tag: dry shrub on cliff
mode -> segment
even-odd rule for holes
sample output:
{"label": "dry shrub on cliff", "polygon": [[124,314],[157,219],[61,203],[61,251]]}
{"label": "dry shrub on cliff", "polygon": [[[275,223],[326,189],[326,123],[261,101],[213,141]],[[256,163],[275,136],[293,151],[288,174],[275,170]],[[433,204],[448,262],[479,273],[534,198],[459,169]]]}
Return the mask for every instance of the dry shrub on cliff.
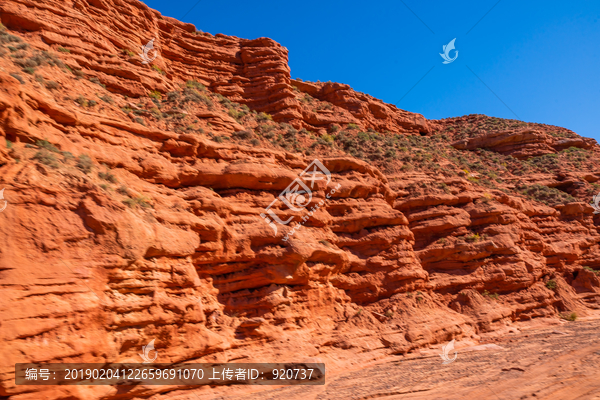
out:
{"label": "dry shrub on cliff", "polygon": [[232,136],[237,139],[250,139],[253,135],[251,131],[249,130],[241,130],[243,131],[238,131],[233,133]]}
{"label": "dry shrub on cliff", "polygon": [[154,90],[150,92],[149,91],[148,96],[152,99],[160,100],[162,97],[161,93],[156,90]]}
{"label": "dry shrub on cliff", "polygon": [[144,196],[139,196],[137,197],[131,198],[123,200],[123,203],[127,205],[128,207],[133,208],[137,208],[138,206],[144,208],[150,208],[151,204],[149,203],[150,199]]}
{"label": "dry shrub on cliff", "polygon": [[569,161],[570,164],[577,168],[581,167],[581,163],[587,161],[591,157],[592,153],[587,150],[574,147],[570,147],[560,152],[564,154]]}
{"label": "dry shrub on cliff", "polygon": [[159,67],[155,65],[152,65],[152,69],[156,71],[157,72],[162,75],[166,75],[165,71],[164,71]]}
{"label": "dry shrub on cliff", "polygon": [[486,297],[487,297],[493,300],[497,300],[499,299],[499,295],[496,293],[491,293],[487,290],[484,290],[482,293],[483,296]]}
{"label": "dry shrub on cliff", "polygon": [[215,95],[221,104],[225,105],[228,109],[229,108],[233,107],[232,103],[229,99],[222,95],[218,93],[215,94]]}
{"label": "dry shrub on cliff", "polygon": [[547,288],[552,290],[556,290],[557,286],[557,282],[556,281],[551,279],[546,282],[546,286]]}
{"label": "dry shrub on cliff", "polygon": [[270,139],[273,138],[275,134],[274,135],[273,131],[276,127],[272,125],[265,124],[261,124],[260,126],[259,124],[258,130],[264,138]]}
{"label": "dry shrub on cliff", "polygon": [[543,170],[546,169],[555,169],[560,167],[560,163],[559,156],[553,153],[548,154],[536,157],[533,157],[526,161],[528,163],[534,166]]}
{"label": "dry shrub on cliff", "polygon": [[53,153],[45,149],[42,149],[36,153],[33,158],[33,159],[38,161],[43,164],[49,166],[53,168],[58,168],[59,166],[58,161]]}
{"label": "dry shrub on cliff", "polygon": [[240,121],[247,115],[250,113],[250,108],[246,105],[241,105],[239,111],[236,107],[240,105],[237,103],[231,102],[229,106],[228,107],[228,115],[239,121]]}
{"label": "dry shrub on cliff", "polygon": [[561,313],[560,316],[563,319],[570,321],[576,321],[578,317],[576,312],[567,312],[565,313]]}
{"label": "dry shrub on cliff", "polygon": [[12,73],[9,75],[16,79],[22,84],[25,84],[25,82],[21,76],[15,73]]}
{"label": "dry shrub on cliff", "polygon": [[5,31],[0,31],[0,44],[15,43],[20,43],[23,41],[20,37],[9,34]]}
{"label": "dry shrub on cliff", "polygon": [[79,104],[82,107],[89,107],[90,105],[90,101],[83,96],[81,95],[75,99],[75,102]]}
{"label": "dry shrub on cliff", "polygon": [[79,156],[77,160],[76,167],[85,173],[88,174],[90,173],[92,169],[93,163],[91,159],[88,155],[84,154],[83,154]]}
{"label": "dry shrub on cliff", "polygon": [[518,187],[519,192],[531,199],[538,201],[549,206],[555,206],[576,201],[574,197],[569,194],[554,188],[539,184],[535,184],[528,186],[526,185]]}
{"label": "dry shrub on cliff", "polygon": [[98,98],[106,103],[111,104],[113,104],[114,103],[113,98],[107,95],[103,95]]}
{"label": "dry shrub on cliff", "polygon": [[108,169],[104,172],[99,172],[98,175],[101,179],[108,181],[112,183],[117,183],[117,179]]}
{"label": "dry shrub on cliff", "polygon": [[105,90],[106,86],[107,85],[102,84],[98,78],[96,77],[91,77],[90,76],[89,81],[98,85],[104,88]]}
{"label": "dry shrub on cliff", "polygon": [[212,107],[213,103],[211,99],[207,96],[198,92],[197,90],[193,88],[188,87],[183,90],[183,96],[182,103],[192,102],[196,103],[201,102],[205,104],[210,107]]}
{"label": "dry shrub on cliff", "polygon": [[192,80],[188,80],[186,83],[186,87],[188,88],[192,88],[197,89],[201,91],[205,91],[206,89],[206,87],[202,84],[196,81]]}
{"label": "dry shrub on cliff", "polygon": [[37,147],[53,152],[57,153],[61,151],[55,146],[46,140],[39,140],[35,142]]}
{"label": "dry shrub on cliff", "polygon": [[272,121],[272,119],[273,119],[271,115],[263,112],[261,112],[257,115],[256,119],[259,121]]}

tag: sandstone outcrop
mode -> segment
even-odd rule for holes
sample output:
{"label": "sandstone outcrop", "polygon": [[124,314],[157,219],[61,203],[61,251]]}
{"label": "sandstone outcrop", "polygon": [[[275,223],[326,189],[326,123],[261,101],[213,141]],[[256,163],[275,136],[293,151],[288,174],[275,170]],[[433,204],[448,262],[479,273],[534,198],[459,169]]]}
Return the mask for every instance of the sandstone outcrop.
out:
{"label": "sandstone outcrop", "polygon": [[[103,399],[144,398],[176,388],[136,386],[125,392],[113,387],[32,387],[14,385],[15,362],[139,362],[140,349],[154,338],[160,362],[259,361],[298,361],[319,358],[334,372],[357,362],[410,351],[456,338],[473,338],[519,321],[576,313],[582,317],[600,306],[600,219],[588,202],[597,189],[599,150],[596,143],[562,128],[474,116],[432,122],[336,83],[313,83],[290,79],[286,48],[267,38],[249,40],[197,32],[194,26],[165,17],[134,0],[45,1],[7,0],[0,4],[0,21],[9,29],[0,31],[0,181],[8,207],[0,213],[0,333],[4,351],[0,369],[0,396],[13,399]],[[308,205],[298,212],[274,201],[316,157],[331,173],[331,182],[317,182]],[[130,53],[155,36],[161,40],[161,54],[152,68]],[[270,204],[278,218],[291,221],[274,231],[261,215]]]}

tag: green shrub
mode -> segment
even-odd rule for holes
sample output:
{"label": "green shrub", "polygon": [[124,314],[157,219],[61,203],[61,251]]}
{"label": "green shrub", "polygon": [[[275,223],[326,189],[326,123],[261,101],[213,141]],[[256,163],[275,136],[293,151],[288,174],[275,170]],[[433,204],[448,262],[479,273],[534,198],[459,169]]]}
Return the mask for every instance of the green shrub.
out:
{"label": "green shrub", "polygon": [[83,154],[79,156],[77,160],[76,167],[85,173],[88,174],[90,173],[92,169],[93,163],[91,159],[88,155],[84,154]]}
{"label": "green shrub", "polygon": [[154,91],[149,92],[148,96],[153,99],[160,100],[162,97],[161,93],[156,90],[152,90]]}
{"label": "green shrub", "polygon": [[557,287],[557,282],[554,280],[548,280],[545,285],[548,289],[555,290]]}
{"label": "green shrub", "polygon": [[498,300],[499,299],[499,295],[496,293],[491,294],[491,293],[486,290],[483,291],[482,295],[494,300]]}
{"label": "green shrub", "polygon": [[131,57],[135,56],[135,53],[132,51],[128,49],[122,49],[121,51],[122,53]]}
{"label": "green shrub", "polygon": [[327,134],[323,134],[321,137],[322,140],[326,142],[326,144],[335,142],[334,141],[334,136]]}
{"label": "green shrub", "polygon": [[13,145],[13,143],[7,139],[6,140],[6,145],[7,149],[12,149]]}
{"label": "green shrub", "polygon": [[595,270],[592,268],[588,266],[583,266],[583,269],[587,270],[596,274],[600,274],[600,270]]}
{"label": "green shrub", "polygon": [[474,233],[470,235],[467,235],[464,239],[470,242],[476,242],[480,240],[481,238],[479,234],[478,233]]}
{"label": "green shrub", "polygon": [[186,83],[186,87],[188,88],[192,88],[197,89],[201,91],[205,91],[206,87],[202,84],[196,81],[192,80],[188,80]]}
{"label": "green shrub", "polygon": [[59,46],[57,50],[60,52],[68,53],[72,52],[69,49]]}
{"label": "green shrub", "polygon": [[576,312],[568,312],[564,313],[561,313],[560,316],[563,319],[570,321],[576,321],[578,317]]}
{"label": "green shrub", "polygon": [[224,106],[230,107],[232,104],[232,102],[227,98],[219,93],[216,93],[215,95],[221,104],[226,105]]}
{"label": "green shrub", "polygon": [[229,108],[228,111],[228,115],[239,121],[240,120],[247,114],[243,111],[239,111],[234,108]]}
{"label": "green shrub", "polygon": [[152,69],[153,69],[162,75],[165,75],[166,73],[161,68],[156,65],[152,65]]}
{"label": "green shrub", "polygon": [[256,116],[257,120],[262,121],[268,121],[266,120],[272,121],[273,119],[271,115],[263,112],[261,112]]}

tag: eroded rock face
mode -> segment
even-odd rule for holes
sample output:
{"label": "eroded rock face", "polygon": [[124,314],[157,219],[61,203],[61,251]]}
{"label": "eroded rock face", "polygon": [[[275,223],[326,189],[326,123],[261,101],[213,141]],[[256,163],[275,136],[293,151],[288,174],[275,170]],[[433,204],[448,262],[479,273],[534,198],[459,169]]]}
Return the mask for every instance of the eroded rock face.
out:
{"label": "eroded rock face", "polygon": [[[3,23],[9,28],[30,32],[36,40],[53,47],[72,49],[64,58],[69,67],[95,77],[111,91],[133,97],[146,96],[148,92],[156,90],[164,94],[175,88],[174,82],[195,79],[214,91],[255,110],[272,114],[276,121],[288,122],[295,126],[318,130],[327,128],[333,124],[356,123],[375,130],[407,133],[430,132],[427,122],[422,115],[401,110],[363,94],[358,94],[345,85],[325,84],[317,97],[334,105],[331,109],[315,110],[304,104],[294,91],[293,85],[303,90],[307,85],[291,80],[287,49],[269,38],[249,40],[219,34],[215,36],[197,31],[193,25],[162,16],[158,12],[135,0],[117,1],[86,1],[73,4],[61,1],[45,1],[43,7],[32,7],[30,3],[10,0],[0,5]],[[148,66],[141,65],[140,48],[153,38],[160,51],[160,56],[152,63],[164,73],[157,74]],[[312,94],[313,90],[307,89],[307,93]]]}
{"label": "eroded rock face", "polygon": [[332,111],[331,115],[324,115],[313,110],[303,110],[303,120],[313,127],[328,126],[335,124],[345,124],[354,123],[366,129],[370,128],[380,132],[395,132],[413,134],[429,134],[432,130],[428,122],[422,115],[401,110],[393,105],[387,104],[366,94],[356,92],[348,85],[336,83],[323,83],[305,82],[298,80],[292,80],[291,84],[302,92],[320,100],[326,101],[346,111],[342,119]]}
{"label": "eroded rock face", "polygon": [[[172,120],[179,118],[212,131],[242,137],[264,117],[241,119],[217,103],[220,94],[298,126],[318,128],[341,122],[384,131],[430,135],[444,130],[445,121],[430,121],[339,85],[290,81],[286,49],[269,39],[246,40],[219,35],[195,34],[195,27],[163,16],[135,1],[29,2],[8,0],[0,4],[0,21],[33,49],[52,50],[64,45],[60,60],[105,85],[112,97],[92,107],[77,96],[99,99],[107,95],[104,88],[55,64],[35,67],[41,79],[24,74],[11,58],[0,58],[0,141],[0,185],[9,204],[0,216],[1,339],[5,350],[0,366],[0,395],[18,399],[56,398],[103,399],[147,396],[167,389],[136,387],[125,394],[112,387],[38,387],[34,389],[14,385],[15,362],[138,362],[141,347],[154,339],[160,362],[251,360],[301,361],[317,357],[334,370],[359,362],[497,329],[516,321],[574,311],[583,315],[600,304],[598,218],[588,204],[575,201],[552,208],[522,197],[509,182],[502,190],[485,187],[463,177],[448,178],[444,194],[425,188],[422,194],[406,191],[406,182],[425,184],[427,179],[446,179],[409,173],[391,178],[372,164],[347,155],[318,155],[331,174],[331,183],[315,185],[308,208],[294,212],[276,201],[273,210],[280,219],[291,221],[274,231],[260,215],[316,156],[277,150],[264,141],[252,146],[182,128]],[[211,90],[195,93],[207,104],[168,111],[164,101],[149,101],[147,91],[174,92],[189,78],[205,84]],[[488,146],[500,153],[525,154],[529,147],[510,148],[512,133],[470,138],[448,137],[459,151]],[[157,65],[165,75],[120,52],[138,47],[153,36],[164,42]],[[597,149],[589,140],[577,136],[550,141],[541,130],[527,133],[538,150],[553,152],[565,146]],[[311,115],[299,99],[303,93],[336,108]],[[283,239],[302,222],[302,226],[287,240]],[[322,204],[311,216],[306,209]],[[565,174],[565,182],[579,177]],[[61,87],[53,90],[50,78]]]}

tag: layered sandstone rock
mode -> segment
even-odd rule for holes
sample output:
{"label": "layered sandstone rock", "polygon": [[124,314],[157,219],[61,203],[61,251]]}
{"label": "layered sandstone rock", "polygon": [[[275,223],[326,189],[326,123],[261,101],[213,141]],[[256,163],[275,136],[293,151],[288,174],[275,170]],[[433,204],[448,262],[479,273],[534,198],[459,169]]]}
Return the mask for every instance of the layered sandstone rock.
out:
{"label": "layered sandstone rock", "polygon": [[[528,131],[482,129],[482,136],[464,136],[446,128],[460,126],[461,121],[430,121],[339,85],[290,81],[286,49],[269,39],[246,40],[220,35],[195,34],[195,27],[164,17],[135,1],[34,2],[11,0],[0,3],[0,20],[11,29],[0,38],[21,47],[22,57],[0,57],[0,184],[9,205],[0,215],[0,319],[4,356],[0,366],[0,396],[17,399],[99,399],[145,397],[176,388],[136,386],[125,392],[113,387],[30,387],[13,385],[15,362],[138,362],[141,347],[154,339],[160,362],[324,360],[332,371],[360,362],[458,338],[474,338],[517,321],[574,311],[583,316],[600,305],[598,217],[592,207],[576,199],[552,206],[524,197],[506,169],[504,181],[488,185],[481,174],[460,171],[455,155],[470,157],[485,147],[509,160],[559,152],[574,146],[594,163],[599,149],[592,141],[562,132],[557,140],[540,126]],[[434,170],[399,168],[409,163],[389,157],[389,164],[401,172],[386,173],[374,163],[351,156],[326,136],[309,137],[336,124],[356,124],[357,128],[379,130],[381,143],[401,149],[397,134],[411,133],[415,156],[430,160],[416,141],[446,134],[445,155],[438,151],[430,161],[445,166]],[[317,156],[331,173],[330,184],[318,183],[307,208],[294,212],[277,201],[272,209],[280,219],[292,221],[274,231],[260,215]],[[558,173],[546,173],[544,183],[566,190],[599,180],[592,170],[564,168]],[[138,58],[121,53],[121,48],[134,50],[154,36],[164,43],[156,64],[165,74],[141,64]],[[296,140],[299,151],[277,149],[275,133],[297,139],[298,130],[269,121],[261,111],[313,131]],[[45,58],[31,76],[18,61]],[[541,183],[542,174],[516,178]],[[53,57],[38,50],[66,48]],[[193,79],[209,89],[181,84]],[[363,144],[375,137],[359,132]],[[570,193],[584,198],[583,188]],[[148,91],[163,93],[149,100]],[[249,112],[231,101],[249,105]],[[322,204],[311,216],[307,209]]]}
{"label": "layered sandstone rock", "polygon": [[[152,91],[167,92],[174,89],[174,83],[194,79],[234,101],[245,104],[253,109],[271,114],[277,120],[316,130],[329,128],[332,124],[359,123],[366,128],[408,133],[429,132],[426,120],[420,115],[401,110],[365,95],[359,95],[346,85],[326,85],[317,97],[334,105],[330,110],[315,110],[308,107],[295,95],[293,85],[302,89],[308,86],[291,80],[286,48],[268,38],[249,40],[219,34],[215,36],[198,31],[193,25],[162,16],[137,0],[113,1],[85,1],[72,4],[61,1],[45,1],[41,7],[30,1],[10,0],[0,5],[1,20],[8,28],[23,31],[38,47],[55,50],[60,47],[70,50],[64,61],[71,67],[95,77],[112,92],[134,97],[145,96]],[[155,69],[141,63],[138,53],[153,38],[161,54],[153,63]]]}

